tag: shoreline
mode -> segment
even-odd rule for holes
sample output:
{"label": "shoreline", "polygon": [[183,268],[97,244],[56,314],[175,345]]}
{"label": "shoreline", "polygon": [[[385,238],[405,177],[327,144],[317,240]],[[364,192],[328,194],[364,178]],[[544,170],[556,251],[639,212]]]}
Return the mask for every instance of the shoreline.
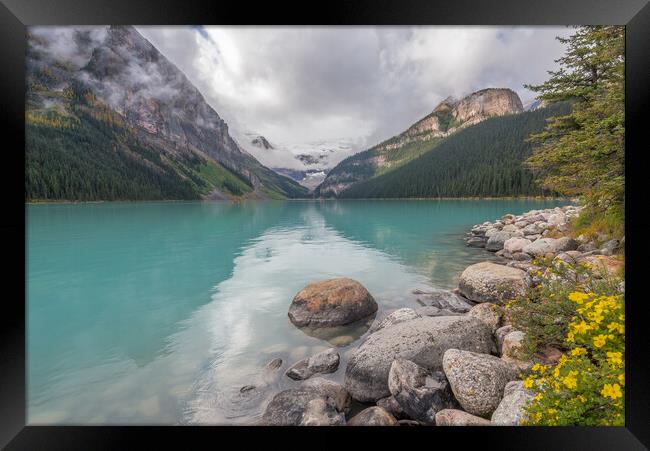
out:
{"label": "shoreline", "polygon": [[185,199],[173,199],[129,200],[125,199],[117,200],[91,200],[87,201],[77,200],[33,200],[25,201],[25,205],[59,205],[82,204],[125,203],[191,203],[195,202],[210,203],[227,203],[238,204],[248,202],[321,202],[344,201],[439,201],[454,201],[498,200],[509,201],[517,200],[534,201],[563,201],[579,203],[578,198],[540,196],[506,196],[502,197],[442,197],[420,198],[352,198],[348,199],[326,198],[305,198],[283,199],[243,199],[231,200]]}

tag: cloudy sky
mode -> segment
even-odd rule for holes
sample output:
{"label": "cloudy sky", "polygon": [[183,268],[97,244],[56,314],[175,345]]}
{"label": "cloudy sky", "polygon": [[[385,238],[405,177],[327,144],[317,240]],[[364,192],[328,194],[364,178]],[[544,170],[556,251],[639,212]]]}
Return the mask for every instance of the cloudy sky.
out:
{"label": "cloudy sky", "polygon": [[360,150],[398,133],[431,111],[439,101],[450,95],[458,97],[486,87],[509,87],[518,93],[525,105],[535,95],[523,87],[523,83],[538,83],[547,78],[547,71],[556,68],[554,60],[563,54],[563,46],[554,37],[570,35],[572,29],[564,27],[348,27],[137,27],[142,34],[185,73],[235,132],[259,132],[272,142],[290,145],[319,141],[348,141]]}

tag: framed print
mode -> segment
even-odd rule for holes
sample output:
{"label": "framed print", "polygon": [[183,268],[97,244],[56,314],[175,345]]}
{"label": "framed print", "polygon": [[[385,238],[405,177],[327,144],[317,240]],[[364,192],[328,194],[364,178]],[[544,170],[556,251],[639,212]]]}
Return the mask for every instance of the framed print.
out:
{"label": "framed print", "polygon": [[429,441],[441,433],[459,441],[471,436],[507,449],[648,449],[647,356],[643,323],[643,150],[648,147],[642,116],[648,102],[650,6],[645,1],[545,3],[341,1],[302,11],[288,6],[138,1],[2,1],[2,120],[6,127],[3,230],[9,244],[2,334],[1,443],[9,449],[113,449],[127,447],[139,436],[185,447],[191,438],[212,442],[226,433],[241,441],[262,434],[298,434],[310,443],[321,434],[361,435],[367,439],[407,433]]}

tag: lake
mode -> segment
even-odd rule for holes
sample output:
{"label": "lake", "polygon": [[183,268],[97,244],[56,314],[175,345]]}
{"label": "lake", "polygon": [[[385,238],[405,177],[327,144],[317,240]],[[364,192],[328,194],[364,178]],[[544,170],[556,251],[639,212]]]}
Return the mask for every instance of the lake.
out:
{"label": "lake", "polygon": [[[258,420],[265,402],[278,391],[299,384],[284,376],[262,383],[264,364],[279,356],[284,362],[282,372],[297,360],[331,346],[328,341],[338,344],[342,362],[337,372],[325,377],[342,382],[347,357],[363,338],[368,325],[355,325],[340,332],[341,337],[310,335],[292,325],[286,314],[294,294],[311,281],[344,276],[359,280],[379,302],[378,318],[398,307],[419,307],[413,289],[454,288],[465,266],[492,257],[485,250],[466,247],[462,237],[473,224],[515,213],[567,204],[561,201],[511,200],[436,200],[432,201],[312,201],[227,203],[223,202],[164,202],[26,205],[27,217],[27,374],[28,424],[245,424]],[[239,388],[248,384],[262,387],[244,398]]]}

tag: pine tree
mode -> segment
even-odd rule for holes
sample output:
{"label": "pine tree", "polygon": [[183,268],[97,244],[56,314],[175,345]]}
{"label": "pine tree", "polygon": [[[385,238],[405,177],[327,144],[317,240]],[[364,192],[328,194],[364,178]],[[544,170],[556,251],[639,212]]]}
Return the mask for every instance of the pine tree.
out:
{"label": "pine tree", "polygon": [[540,94],[539,98],[551,102],[572,100],[572,110],[569,114],[552,119],[544,131],[531,137],[532,141],[539,144],[527,164],[535,173],[544,187],[551,188],[563,194],[581,196],[585,201],[589,215],[595,217],[602,214],[617,217],[622,222],[624,214],[624,141],[624,28],[620,26],[582,26],[569,38],[559,40],[567,45],[566,54],[558,60],[561,69],[549,72],[550,77],[544,84],[527,87]]}

